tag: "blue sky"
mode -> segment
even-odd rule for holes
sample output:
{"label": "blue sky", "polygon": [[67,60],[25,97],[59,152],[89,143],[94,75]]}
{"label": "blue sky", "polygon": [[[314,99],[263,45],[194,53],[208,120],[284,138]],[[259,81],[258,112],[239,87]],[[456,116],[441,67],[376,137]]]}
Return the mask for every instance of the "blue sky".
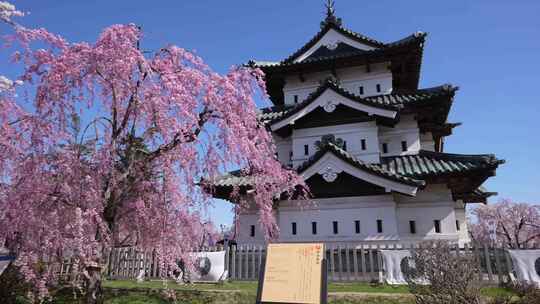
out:
{"label": "blue sky", "polygon": [[[499,192],[499,197],[534,203],[540,202],[540,130],[538,122],[540,118],[540,61],[537,57],[540,53],[540,1],[530,0],[510,1],[496,0],[410,1],[384,0],[374,1],[336,0],[336,13],[348,28],[382,41],[396,40],[419,30],[428,32],[422,68],[421,88],[448,83],[460,86],[449,121],[463,123],[445,143],[446,152],[465,153],[493,153],[507,161],[486,184],[489,190]],[[68,0],[34,1],[12,1],[17,7],[32,14],[19,21],[29,27],[41,26],[62,35],[71,41],[94,41],[103,28],[112,24],[133,22],[143,27],[145,38],[142,45],[144,49],[154,50],[168,43],[197,51],[214,70],[225,72],[231,65],[243,63],[250,59],[269,60],[281,60],[301,46],[317,32],[324,13],[323,0],[221,1],[141,1],[137,0],[79,1]],[[210,215],[218,224],[231,222],[230,205],[218,202]],[[0,74],[10,75],[13,69],[4,62],[0,62]]]}

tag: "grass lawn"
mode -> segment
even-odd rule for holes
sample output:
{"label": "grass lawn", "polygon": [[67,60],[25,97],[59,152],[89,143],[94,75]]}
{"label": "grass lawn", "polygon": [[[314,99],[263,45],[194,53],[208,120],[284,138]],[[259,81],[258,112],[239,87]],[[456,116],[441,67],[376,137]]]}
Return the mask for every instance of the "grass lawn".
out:
{"label": "grass lawn", "polygon": [[[140,303],[161,304],[170,303],[159,296],[159,292],[168,288],[176,291],[179,303],[193,304],[228,303],[254,303],[257,286],[257,282],[231,282],[220,284],[199,284],[179,285],[174,282],[150,281],[139,283],[132,281],[115,281],[104,281],[104,286],[108,291],[106,304],[125,304]],[[395,286],[383,285],[373,286],[367,283],[329,283],[329,303],[338,304],[350,303],[379,304],[413,304],[414,302],[406,286]],[[510,292],[502,288],[494,287],[487,287],[482,289],[482,294],[487,297],[510,294]]]}

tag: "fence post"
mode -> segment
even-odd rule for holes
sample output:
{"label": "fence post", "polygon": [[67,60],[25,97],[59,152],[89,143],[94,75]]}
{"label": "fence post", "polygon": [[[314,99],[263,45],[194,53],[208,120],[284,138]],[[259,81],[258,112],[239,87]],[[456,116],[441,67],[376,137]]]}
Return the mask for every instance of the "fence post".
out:
{"label": "fence post", "polygon": [[498,283],[500,284],[503,283],[502,273],[503,273],[501,268],[501,263],[499,255],[500,249],[495,246],[494,245],[493,251],[494,251],[496,266]]}
{"label": "fence post", "polygon": [[354,279],[355,281],[359,281],[358,266],[358,253],[357,246],[353,244],[353,254],[354,272]]}
{"label": "fence post", "polygon": [[230,275],[231,279],[235,280],[237,279],[236,272],[236,258],[237,254],[236,253],[237,249],[237,245],[234,245],[231,252],[230,252],[231,270]]}
{"label": "fence post", "polygon": [[483,247],[484,255],[486,263],[487,273],[488,271],[488,277],[491,284],[493,280],[493,274],[491,265],[491,261],[489,251],[489,249],[487,245],[484,245]]}

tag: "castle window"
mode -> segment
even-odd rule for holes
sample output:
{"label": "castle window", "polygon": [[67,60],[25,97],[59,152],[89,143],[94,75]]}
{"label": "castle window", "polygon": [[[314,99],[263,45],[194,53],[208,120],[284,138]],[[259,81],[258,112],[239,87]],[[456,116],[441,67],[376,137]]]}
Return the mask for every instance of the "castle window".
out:
{"label": "castle window", "polygon": [[359,94],[362,95],[364,94],[364,88],[365,87],[361,86],[359,88]]}
{"label": "castle window", "polygon": [[381,86],[382,85],[378,84],[376,86],[376,90],[379,94],[381,91]]}
{"label": "castle window", "polygon": [[317,234],[317,222],[312,222],[312,234],[315,235]]}
{"label": "castle window", "polygon": [[416,222],[414,220],[410,220],[412,221],[409,221],[409,226],[411,235],[412,234],[416,234]]}
{"label": "castle window", "polygon": [[296,235],[297,233],[297,226],[296,222],[292,222],[292,235]]}
{"label": "castle window", "polygon": [[441,233],[441,231],[440,220],[434,220],[434,227],[435,233]]}
{"label": "castle window", "polygon": [[360,231],[361,226],[360,228],[360,222],[361,221],[357,220],[355,222],[355,233],[358,234],[359,234],[361,230]]}
{"label": "castle window", "polygon": [[382,149],[384,154],[388,153],[388,145],[387,143],[383,143],[382,145]]}
{"label": "castle window", "polygon": [[251,225],[250,228],[250,235],[251,237],[255,237],[255,225]]}
{"label": "castle window", "polygon": [[460,231],[460,224],[459,220],[456,220],[456,230],[459,231]]}
{"label": "castle window", "polygon": [[298,102],[298,95],[294,95],[294,103],[297,104]]}
{"label": "castle window", "polygon": [[345,150],[346,152],[347,148],[347,141],[343,141],[343,150]]}
{"label": "castle window", "polygon": [[408,150],[407,146],[407,142],[405,141],[401,141],[401,147],[403,152],[407,151]]}
{"label": "castle window", "polygon": [[383,221],[379,219],[377,221],[377,232],[379,233],[383,233]]}
{"label": "castle window", "polygon": [[292,160],[293,156],[293,151],[290,151],[289,156],[289,160]]}
{"label": "castle window", "polygon": [[304,145],[304,155],[309,155],[309,146],[308,145]]}
{"label": "castle window", "polygon": [[337,221],[333,221],[333,234],[338,234],[338,223]]}

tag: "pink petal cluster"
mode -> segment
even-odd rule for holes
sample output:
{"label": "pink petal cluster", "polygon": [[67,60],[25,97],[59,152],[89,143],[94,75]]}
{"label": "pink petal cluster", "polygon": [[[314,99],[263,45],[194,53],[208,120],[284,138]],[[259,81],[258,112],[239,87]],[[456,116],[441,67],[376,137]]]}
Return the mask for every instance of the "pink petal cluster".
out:
{"label": "pink petal cluster", "polygon": [[470,225],[470,231],[474,240],[485,244],[503,245],[512,248],[528,248],[540,245],[540,206],[526,203],[517,203],[507,199],[503,199],[498,203],[480,206],[472,210],[472,214],[477,218]]}
{"label": "pink petal cluster", "polygon": [[72,43],[43,29],[17,28],[9,43],[17,50],[13,58],[25,68],[19,78],[24,84],[26,99],[15,98],[14,90],[1,92],[0,101],[0,235],[17,257],[17,263],[28,281],[32,281],[42,295],[56,279],[53,264],[67,257],[72,258],[82,271],[87,264],[97,261],[103,263],[107,252],[113,246],[132,245],[144,250],[156,249],[163,269],[169,269],[200,244],[202,229],[200,211],[212,198],[200,186],[201,180],[212,180],[232,166],[246,168],[257,182],[252,197],[260,211],[260,221],[269,236],[276,235],[277,228],[272,209],[276,194],[293,191],[304,182],[294,172],[283,168],[274,156],[275,150],[270,133],[257,121],[257,112],[253,98],[260,91],[265,91],[262,71],[235,66],[225,75],[216,74],[195,54],[175,46],[167,46],[152,55],[146,55],[138,47],[142,33],[134,24],[112,26],[104,30],[95,43]]}

